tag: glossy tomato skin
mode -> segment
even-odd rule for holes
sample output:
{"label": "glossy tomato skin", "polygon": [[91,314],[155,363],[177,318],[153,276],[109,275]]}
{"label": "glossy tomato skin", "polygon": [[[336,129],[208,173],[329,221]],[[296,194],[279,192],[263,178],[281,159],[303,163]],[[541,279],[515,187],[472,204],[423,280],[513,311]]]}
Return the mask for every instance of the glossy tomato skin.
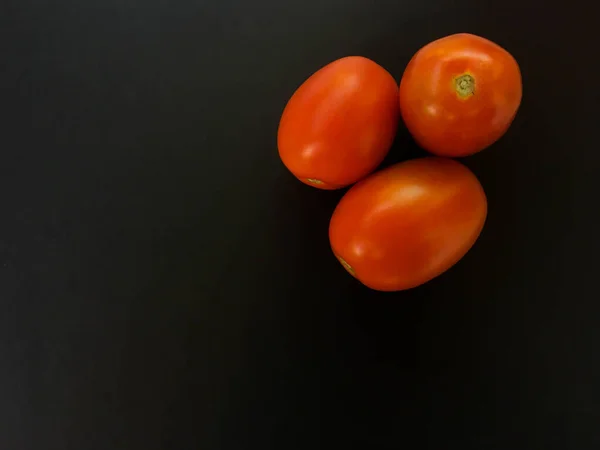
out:
{"label": "glossy tomato skin", "polygon": [[398,86],[391,74],[371,60],[361,57],[347,57],[336,61],[322,68],[302,84],[289,101],[281,118],[278,134],[278,144],[279,154],[285,166],[299,179],[307,184],[323,189],[335,189],[349,185],[363,178],[380,164],[392,145],[397,129],[400,114],[397,100]]}
{"label": "glossy tomato skin", "polygon": [[361,282],[372,289],[383,291],[399,291],[419,286],[446,271],[463,257],[476,241],[483,227],[487,213],[487,200],[482,187],[475,175],[465,166],[450,159],[431,157],[399,163],[372,175],[352,187],[341,200],[331,218],[329,233],[332,250],[345,268]]}
{"label": "glossy tomato skin", "polygon": [[494,143],[506,132],[513,120],[521,103],[522,93],[522,82],[519,66],[510,53],[491,41],[471,34],[456,34],[432,42],[417,52],[408,64],[401,81],[399,90],[401,114],[406,126],[420,146],[432,153],[441,156],[457,157],[469,155],[480,151]]}

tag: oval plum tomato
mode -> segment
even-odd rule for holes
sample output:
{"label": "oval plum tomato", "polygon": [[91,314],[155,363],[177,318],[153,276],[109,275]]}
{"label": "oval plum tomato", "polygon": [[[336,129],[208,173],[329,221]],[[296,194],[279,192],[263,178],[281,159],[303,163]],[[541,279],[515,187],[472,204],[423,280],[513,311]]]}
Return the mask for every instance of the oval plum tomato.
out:
{"label": "oval plum tomato", "polygon": [[487,201],[483,189],[475,175],[463,165],[450,159],[430,157],[399,163],[372,175],[351,188],[340,201],[331,218],[329,233],[332,250],[344,267],[361,282],[370,288],[382,291],[394,291],[413,288],[430,280],[444,272],[460,260],[474,244],[482,229],[487,215]]}
{"label": "oval plum tomato", "polygon": [[432,42],[417,52],[407,66],[400,84],[400,106],[403,119],[408,129],[420,146],[436,155],[455,157],[473,154],[493,144],[507,131],[517,112],[522,98],[522,81],[519,67],[512,55],[496,44],[484,38],[468,34],[456,34]]}
{"label": "oval plum tomato", "polygon": [[299,179],[305,183],[321,189],[335,189],[349,185],[366,176],[380,164],[392,145],[399,123],[398,86],[391,74],[371,60],[361,57],[346,57],[329,64],[314,74],[300,86],[289,101],[282,115],[278,133],[279,154],[285,166]]}

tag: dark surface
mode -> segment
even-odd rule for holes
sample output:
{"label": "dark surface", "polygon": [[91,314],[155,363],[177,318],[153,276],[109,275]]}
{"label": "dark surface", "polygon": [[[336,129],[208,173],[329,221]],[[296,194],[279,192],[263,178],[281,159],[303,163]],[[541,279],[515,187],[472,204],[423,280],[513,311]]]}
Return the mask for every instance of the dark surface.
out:
{"label": "dark surface", "polygon": [[[7,1],[0,6],[0,107],[2,111],[0,153],[0,446],[3,450],[368,449],[599,449],[600,441],[600,311],[597,213],[600,158],[597,138],[600,70],[590,55],[596,55],[597,19],[582,0],[554,7],[545,2],[505,1],[492,7],[479,0],[360,0],[135,0]],[[460,30],[484,35],[510,50],[522,66],[525,99],[512,129],[496,146],[464,161],[479,177],[489,196],[489,219],[481,239],[462,262],[435,281],[406,293],[383,294],[369,291],[347,275],[329,252],[327,233],[328,219],[341,192],[320,192],[295,182],[277,159],[276,140],[277,121],[288,98],[307,75],[340,56],[359,54],[373,58],[399,78],[413,52],[434,39]],[[387,163],[420,154],[403,129]]]}

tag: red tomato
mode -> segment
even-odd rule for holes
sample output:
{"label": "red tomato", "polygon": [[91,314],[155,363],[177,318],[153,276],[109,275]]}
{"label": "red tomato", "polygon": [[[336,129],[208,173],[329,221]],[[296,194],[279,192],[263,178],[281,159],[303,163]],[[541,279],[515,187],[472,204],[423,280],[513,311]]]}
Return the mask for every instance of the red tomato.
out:
{"label": "red tomato", "polygon": [[444,272],[461,259],[473,245],[481,232],[487,215],[487,200],[482,187],[473,173],[463,165],[453,160],[433,157],[413,160],[397,164],[372,175],[351,188],[342,199],[333,214],[330,224],[329,235],[333,252],[348,271],[369,288],[384,291],[394,291],[408,289],[423,284]]}
{"label": "red tomato", "polygon": [[282,115],[278,135],[279,154],[285,166],[298,178],[305,183],[321,189],[336,189],[352,184],[373,171],[382,161],[393,143],[399,120],[399,108],[397,100],[398,87],[394,79],[385,69],[368,59],[360,57],[348,57],[336,61],[322,68],[302,84],[289,101]]}
{"label": "red tomato", "polygon": [[508,52],[489,40],[469,34],[456,34],[432,42],[417,52],[408,65],[400,84],[400,108],[405,124],[419,145],[436,155],[457,157],[475,153],[491,145],[505,133],[514,119],[522,99],[522,82],[518,64]]}

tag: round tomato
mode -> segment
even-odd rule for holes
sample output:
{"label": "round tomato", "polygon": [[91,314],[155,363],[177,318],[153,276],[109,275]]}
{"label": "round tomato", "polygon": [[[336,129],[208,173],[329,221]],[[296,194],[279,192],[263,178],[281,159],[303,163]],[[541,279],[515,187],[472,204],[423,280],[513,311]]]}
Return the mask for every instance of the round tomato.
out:
{"label": "round tomato", "polygon": [[348,57],[335,61],[318,71],[302,84],[289,101],[282,115],[278,133],[279,154],[285,166],[299,179],[305,183],[321,189],[336,189],[352,184],[373,171],[382,161],[393,143],[399,120],[399,108],[397,100],[398,86],[393,77],[384,69],[371,60],[361,57]]}
{"label": "round tomato", "polygon": [[475,153],[491,145],[505,133],[514,119],[522,99],[522,84],[519,66],[511,54],[496,44],[486,39],[468,34],[456,34],[432,42],[417,52],[407,66],[400,84],[400,108],[405,124],[419,145],[435,155],[457,157]]}
{"label": "round tomato", "polygon": [[344,267],[361,282],[371,288],[383,291],[394,291],[408,289],[423,284],[444,272],[461,259],[472,246],[482,230],[487,214],[487,200],[482,187],[474,174],[462,164],[449,159],[432,157],[413,160],[397,164],[372,175],[351,188],[342,199],[333,214],[330,224],[329,234],[332,250]]}

